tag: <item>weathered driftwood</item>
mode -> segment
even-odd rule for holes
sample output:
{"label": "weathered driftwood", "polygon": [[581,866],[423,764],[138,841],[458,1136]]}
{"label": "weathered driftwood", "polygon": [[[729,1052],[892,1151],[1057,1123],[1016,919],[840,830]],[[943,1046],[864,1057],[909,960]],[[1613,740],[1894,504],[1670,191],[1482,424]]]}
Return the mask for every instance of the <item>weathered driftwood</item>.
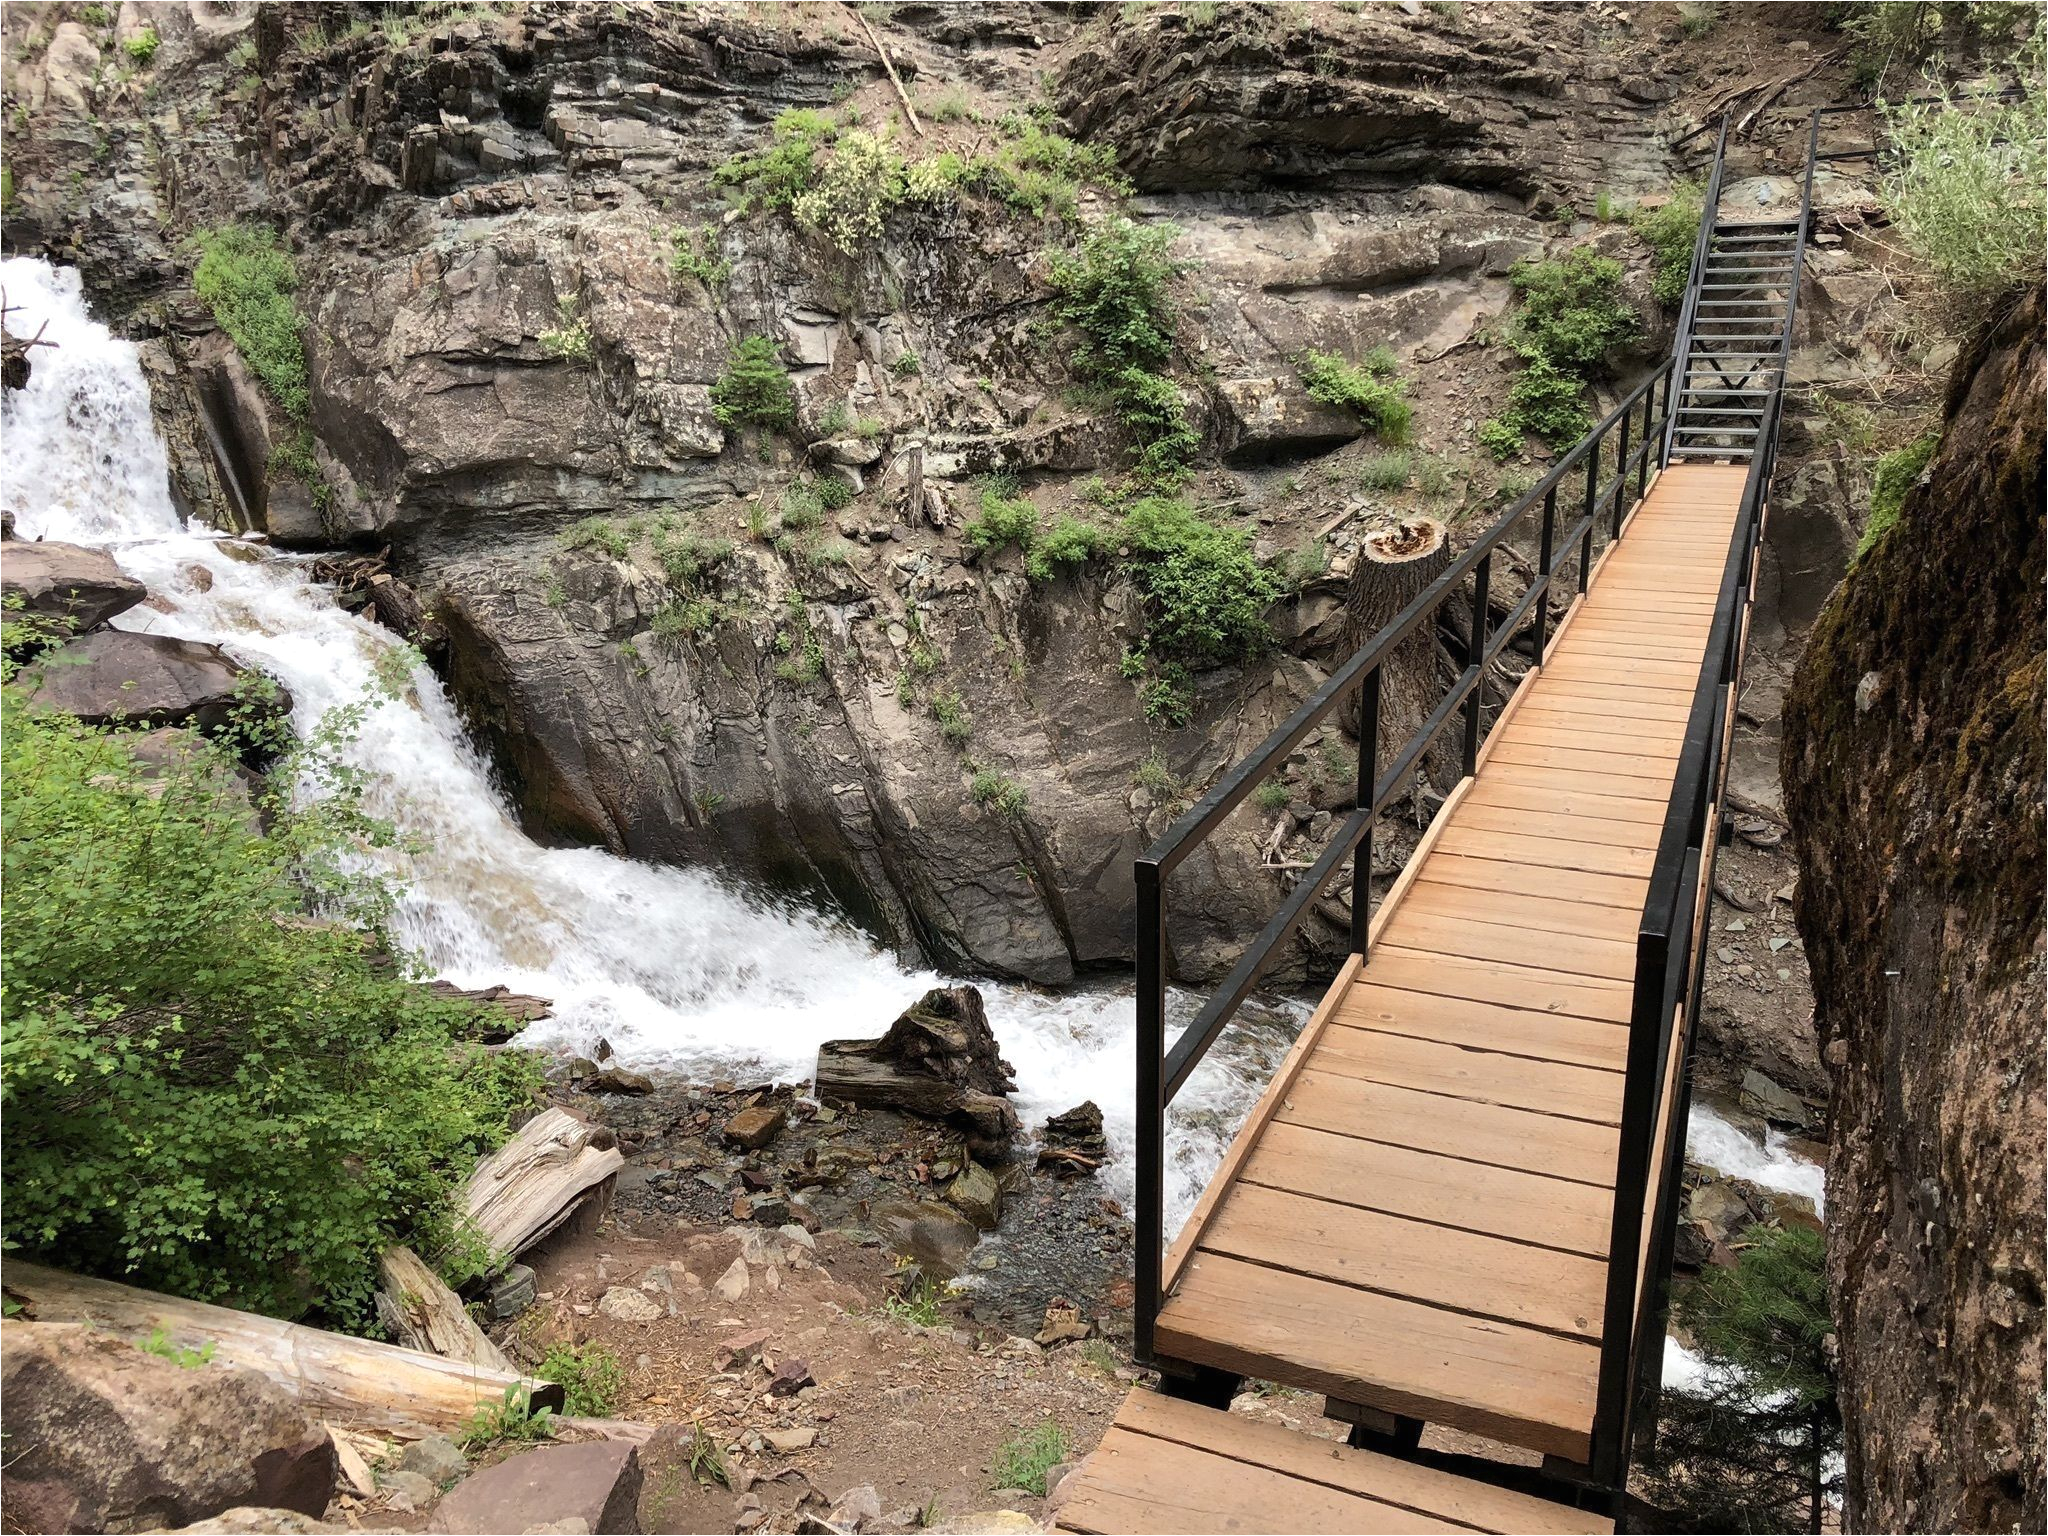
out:
{"label": "weathered driftwood", "polygon": [[514,1373],[514,1365],[472,1320],[459,1296],[407,1246],[393,1246],[381,1254],[378,1311],[389,1332],[404,1346],[509,1374]]}
{"label": "weathered driftwood", "polygon": [[592,1125],[553,1107],[528,1122],[510,1141],[482,1161],[471,1175],[465,1194],[467,1216],[494,1252],[509,1258],[518,1255],[560,1225],[585,1201],[608,1199],[611,1182],[625,1161],[610,1130]]}
{"label": "weathered driftwood", "polygon": [[[316,1417],[411,1437],[457,1429],[481,1405],[498,1403],[521,1376],[431,1354],[47,1269],[20,1261],[8,1261],[0,1272],[7,1294],[21,1301],[30,1320],[89,1323],[119,1337],[140,1343],[161,1329],[177,1347],[197,1351],[213,1345],[212,1362],[251,1368],[297,1395]],[[551,1382],[525,1381],[536,1406],[562,1407],[562,1388]]]}
{"label": "weathered driftwood", "polygon": [[1005,1158],[1021,1122],[1005,1096],[1012,1086],[1012,1070],[1001,1058],[977,989],[970,986],[932,989],[877,1039],[828,1041],[821,1045],[815,1084],[818,1096],[897,1109],[954,1125],[963,1132],[970,1150],[981,1157]]}

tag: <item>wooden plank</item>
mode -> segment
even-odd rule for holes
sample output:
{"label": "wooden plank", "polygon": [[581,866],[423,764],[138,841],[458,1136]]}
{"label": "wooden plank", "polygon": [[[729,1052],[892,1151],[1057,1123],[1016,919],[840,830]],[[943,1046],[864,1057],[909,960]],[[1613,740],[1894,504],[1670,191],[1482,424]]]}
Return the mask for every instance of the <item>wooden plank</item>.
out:
{"label": "wooden plank", "polygon": [[1560,658],[1555,658],[1547,670],[1552,678],[1582,675],[1640,686],[1652,680],[1677,686],[1689,691],[1698,680],[1704,657],[1674,660],[1640,657],[1621,663],[1610,657],[1571,652]]}
{"label": "wooden plank", "polygon": [[1556,1063],[1413,1036],[1348,1028],[1339,1020],[1329,1028],[1311,1062],[1311,1069],[1478,1102],[1612,1125],[1619,1124],[1622,1076],[1619,1071]]}
{"label": "wooden plank", "polygon": [[1321,1071],[1312,1066],[1299,1077],[1277,1116],[1281,1121],[1504,1168],[1517,1169],[1601,1187],[1611,1187],[1619,1132],[1610,1126],[1451,1097]]}
{"label": "wooden plank", "polygon": [[1585,770],[1550,768],[1514,763],[1496,763],[1489,774],[1496,786],[1547,790],[1563,796],[1595,799],[1608,819],[1621,819],[1625,808],[1633,808],[1646,824],[1662,826],[1668,807],[1668,794],[1652,780],[1589,773]]}
{"label": "wooden plank", "polygon": [[1560,717],[1554,712],[1529,711],[1517,723],[1511,739],[1532,746],[1558,747],[1587,752],[1648,758],[1664,765],[1668,773],[1682,750],[1683,728],[1678,722],[1663,722],[1661,731],[1630,733],[1615,727],[1601,729],[1602,722],[1587,722],[1581,717]]}
{"label": "wooden plank", "polygon": [[1349,956],[1320,1003],[1280,1063],[1167,1252],[1161,1268],[1161,1295],[1170,1294],[1207,1221],[1237,1175],[1238,1169],[1259,1139],[1260,1132],[1278,1109],[1318,1041],[1325,1024],[1360,969],[1363,960],[1356,954]]}
{"label": "wooden plank", "polygon": [[[1531,812],[1495,811],[1473,807],[1462,825],[1449,829],[1438,847],[1443,853],[1469,858],[1630,877],[1648,877],[1654,861],[1654,851],[1629,823],[1593,823],[1588,818],[1548,817]],[[1594,824],[1615,830],[1617,842],[1596,841],[1583,833]],[[1498,817],[1505,826],[1488,826],[1486,817]]]}
{"label": "wooden plank", "polygon": [[1200,1250],[1365,1290],[1572,1337],[1597,1340],[1605,1276],[1605,1263],[1588,1258],[1360,1209],[1265,1186],[1239,1184],[1205,1233]]}
{"label": "wooden plank", "polygon": [[1641,658],[1669,661],[1691,661],[1697,664],[1704,656],[1704,635],[1683,637],[1656,633],[1629,634],[1589,631],[1575,639],[1569,651],[1574,656],[1595,657],[1625,663]]}
{"label": "wooden plank", "polygon": [[1081,1532],[1208,1536],[1281,1528],[1304,1533],[1460,1533],[1472,1528],[1157,1437],[1137,1434],[1112,1425],[1063,1496],[1058,1515],[1059,1529]]}
{"label": "wooden plank", "polygon": [[1639,729],[1661,735],[1671,728],[1681,737],[1692,707],[1689,699],[1634,698],[1572,684],[1556,684],[1547,679],[1534,693],[1528,707],[1529,713],[1572,717],[1592,729],[1625,733]]}
{"label": "wooden plank", "polygon": [[1239,1184],[1287,1189],[1316,1198],[1602,1259],[1607,1251],[1612,1222],[1611,1195],[1603,1188],[1514,1169],[1500,1168],[1283,1122],[1274,1122],[1245,1166]]}
{"label": "wooden plank", "polygon": [[1210,1254],[1198,1254],[1189,1267],[1188,1280],[1158,1318],[1158,1347],[1170,1356],[1258,1377],[1278,1376],[1309,1390],[1459,1428],[1584,1463],[1590,1440],[1598,1349],[1591,1343],[1478,1319]]}
{"label": "wooden plank", "polygon": [[1428,883],[1458,886],[1513,895],[1541,892],[1544,898],[1576,906],[1582,904],[1619,908],[1629,913],[1632,921],[1640,911],[1648,891],[1647,868],[1641,875],[1589,872],[1570,865],[1562,869],[1500,857],[1477,858],[1446,850],[1441,843],[1426,872]]}
{"label": "wooden plank", "polygon": [[1557,733],[1571,742],[1581,737],[1620,744],[1621,749],[1658,757],[1681,751],[1686,720],[1612,711],[1598,704],[1560,696],[1533,700],[1519,718],[1523,731]]}
{"label": "wooden plank", "polygon": [[1564,1536],[1612,1529],[1610,1524],[1563,1504],[1501,1488],[1495,1485],[1298,1433],[1283,1427],[1210,1409],[1136,1388],[1115,1417],[1116,1427],[1205,1449],[1212,1453],[1424,1512],[1482,1531],[1530,1533],[1534,1536]]}
{"label": "wooden plank", "polygon": [[1496,961],[1621,982],[1633,979],[1637,947],[1633,941],[1533,931],[1509,924],[1417,912],[1405,909],[1389,932],[1387,942],[1405,948],[1447,956]]}
{"label": "wooden plank", "polygon": [[1625,1066],[1627,1032],[1610,1021],[1600,1021],[1360,983],[1347,991],[1332,1020],[1333,1026],[1405,1035],[1524,1057],[1620,1072]]}
{"label": "wooden plank", "polygon": [[1518,738],[1502,742],[1496,761],[1528,766],[1576,769],[1603,776],[1608,775],[1668,784],[1673,780],[1676,751],[1669,756],[1652,756],[1593,746],[1563,745]]}
{"label": "wooden plank", "polygon": [[1640,928],[1640,908],[1610,903],[1580,903],[1558,893],[1543,893],[1541,881],[1515,889],[1435,880],[1433,860],[1428,879],[1418,882],[1409,902],[1412,912],[1459,921],[1474,920],[1567,937],[1580,936],[1614,941],[1634,946]]}
{"label": "wooden plank", "polygon": [[1614,1023],[1628,1023],[1631,988],[1615,981],[1534,967],[1477,961],[1385,944],[1374,951],[1368,973],[1377,983],[1438,995]]}
{"label": "wooden plank", "polygon": [[1615,695],[1686,704],[1690,702],[1697,684],[1701,666],[1689,664],[1674,670],[1639,670],[1607,664],[1607,658],[1565,656],[1546,669],[1545,685],[1550,688],[1592,696]]}
{"label": "wooden plank", "polygon": [[[1563,789],[1552,783],[1532,783],[1503,776],[1493,776],[1476,786],[1467,799],[1460,823],[1470,825],[1485,824],[1471,812],[1492,807],[1513,813],[1528,812],[1538,816],[1576,818],[1653,830],[1636,832],[1637,845],[1654,848],[1668,808],[1664,803],[1614,796],[1583,784]],[[1597,836],[1597,829],[1590,829],[1584,834],[1588,840],[1608,840]]]}

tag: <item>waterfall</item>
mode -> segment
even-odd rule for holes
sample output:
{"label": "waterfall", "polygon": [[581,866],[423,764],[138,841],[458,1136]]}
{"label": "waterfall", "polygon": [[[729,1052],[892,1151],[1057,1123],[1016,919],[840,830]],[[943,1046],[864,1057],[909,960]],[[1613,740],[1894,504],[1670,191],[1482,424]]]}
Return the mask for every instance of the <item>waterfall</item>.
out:
{"label": "waterfall", "polygon": [[[708,871],[637,863],[594,849],[543,849],[523,834],[435,674],[418,666],[403,697],[372,708],[348,756],[368,780],[367,810],[394,823],[415,851],[388,855],[402,891],[394,932],[436,974],[467,988],[499,983],[554,999],[555,1017],[529,1027],[522,1040],[586,1050],[602,1035],[625,1064],[710,1077],[749,1074],[808,1081],[821,1040],[875,1034],[941,976],[905,967],[841,918],[744,890]],[[341,607],[301,560],[178,518],[137,352],[89,316],[77,272],[15,257],[0,264],[14,329],[31,334],[44,322],[55,349],[36,349],[30,386],[5,393],[0,502],[14,514],[19,535],[104,547],[152,596],[116,620],[117,626],[210,642],[287,684],[302,734],[336,707],[363,699],[399,638]],[[1127,1155],[1133,1139],[1134,1026],[1129,987],[1099,987],[1056,996],[984,982],[989,1018],[1017,1075],[1016,1103],[1028,1126],[1089,1096],[1101,1104],[1113,1148]],[[1176,1101],[1169,1145],[1169,1228],[1179,1224],[1263,1082],[1263,1069],[1234,1050],[1213,1050]],[[1113,1193],[1130,1200],[1130,1159],[1120,1155],[1106,1176]]]}

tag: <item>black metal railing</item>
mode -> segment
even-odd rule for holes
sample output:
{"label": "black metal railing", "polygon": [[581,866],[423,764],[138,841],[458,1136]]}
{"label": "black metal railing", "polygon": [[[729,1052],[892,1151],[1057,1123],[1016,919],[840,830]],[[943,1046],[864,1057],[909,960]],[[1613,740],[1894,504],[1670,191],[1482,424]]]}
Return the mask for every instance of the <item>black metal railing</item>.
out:
{"label": "black metal railing", "polygon": [[[1718,131],[1712,168],[1702,199],[1702,210],[1686,289],[1676,330],[1673,350],[1677,368],[1678,392],[1683,397],[1688,382],[1685,371],[1692,345],[1700,286],[1711,244],[1724,169],[1728,124],[1724,117]],[[1669,462],[1679,419],[1675,410],[1669,413],[1659,463]]]}
{"label": "black metal railing", "polygon": [[[1627,511],[1643,494],[1675,400],[1674,359],[1666,359],[1631,389],[1621,402],[1257,748],[1229,771],[1136,862],[1137,1088],[1135,1354],[1142,1361],[1154,1361],[1154,1325],[1161,1302],[1164,1247],[1164,1121],[1167,1108],[1321,892],[1351,863],[1351,952],[1364,957],[1370,941],[1372,839],[1377,816],[1396,798],[1437,737],[1462,710],[1462,773],[1472,776],[1485,732],[1483,684],[1496,657],[1527,627],[1539,663],[1548,644],[1550,594],[1575,564],[1578,593],[1584,594],[1594,569],[1596,544],[1617,538]],[[1287,757],[1353,691],[1360,692],[1358,773],[1353,811],[1337,825],[1332,840],[1172,1046],[1166,1047],[1166,880]],[[1388,657],[1461,589],[1470,593],[1472,618],[1462,670],[1422,724],[1398,745],[1380,741],[1382,667]],[[1539,556],[1531,587],[1497,626],[1491,622],[1489,604],[1494,557],[1511,532],[1534,515]],[[1577,496],[1578,514],[1561,530],[1557,519]],[[1378,758],[1391,745],[1391,762],[1381,771]]]}

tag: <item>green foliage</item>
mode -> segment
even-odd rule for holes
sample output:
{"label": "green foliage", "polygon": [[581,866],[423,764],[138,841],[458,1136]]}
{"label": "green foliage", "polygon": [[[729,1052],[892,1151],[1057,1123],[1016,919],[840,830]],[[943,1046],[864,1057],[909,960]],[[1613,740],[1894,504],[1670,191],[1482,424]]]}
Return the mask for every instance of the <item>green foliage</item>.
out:
{"label": "green foliage", "polygon": [[1179,497],[1153,496],[1134,502],[1119,525],[1117,536],[1125,551],[1125,567],[1147,600],[1151,615],[1147,644],[1152,651],[1200,666],[1214,666],[1249,657],[1265,649],[1272,637],[1263,613],[1279,593],[1279,582],[1255,558],[1246,532],[1210,522]]}
{"label": "green foliage", "polygon": [[1413,459],[1407,451],[1395,451],[1370,457],[1362,465],[1359,472],[1359,483],[1368,490],[1391,491],[1405,488],[1413,476]]}
{"label": "green foliage", "polygon": [[813,490],[824,510],[829,512],[842,509],[855,499],[856,492],[849,482],[835,475],[820,475],[811,482]]}
{"label": "green foliage", "polygon": [[[66,1268],[290,1317],[312,1310],[346,1326],[369,1322],[378,1250],[396,1240],[435,1253],[455,1234],[451,1194],[536,1079],[529,1057],[461,1045],[473,1016],[419,988],[376,954],[375,934],[391,898],[362,857],[393,834],[361,811],[361,777],[339,755],[369,702],[337,710],[272,773],[264,829],[255,828],[226,756],[206,753],[143,781],[119,734],[35,709],[7,689],[0,705],[0,778],[5,784],[4,877],[0,877],[0,1008],[5,1014],[0,1094],[8,1129],[3,1233],[10,1249]],[[294,805],[288,787],[301,782],[317,790]]]}
{"label": "green foliage", "polygon": [[735,548],[729,539],[707,538],[684,529],[657,529],[652,542],[653,551],[668,584],[677,591],[688,592],[699,586],[710,575],[732,558]]}
{"label": "green foliage", "polygon": [[1681,0],[1677,7],[1683,34],[1689,39],[1701,38],[1712,32],[1719,24],[1721,7],[1717,0]]}
{"label": "green foliage", "polygon": [[1195,703],[1192,676],[1183,664],[1170,662],[1161,666],[1157,674],[1145,681],[1139,689],[1140,704],[1148,720],[1171,730],[1183,729],[1192,721]]}
{"label": "green foliage", "polygon": [[458,1443],[465,1451],[478,1451],[504,1442],[527,1443],[553,1438],[553,1410],[547,1407],[534,1408],[527,1388],[516,1383],[507,1387],[500,1403],[480,1405],[465,1423],[458,1434]]}
{"label": "green foliage", "polygon": [[1703,212],[1703,189],[1698,183],[1682,182],[1674,186],[1668,200],[1656,208],[1638,208],[1629,221],[1634,232],[1650,248],[1655,259],[1654,295],[1662,305],[1672,309],[1681,304],[1690,278],[1691,266]]}
{"label": "green foliage", "polygon": [[631,537],[624,525],[598,514],[583,518],[558,535],[559,545],[566,551],[596,549],[616,559],[624,559],[630,551]]}
{"label": "green foliage", "polygon": [[1803,1531],[1819,1527],[1840,1483],[1827,1470],[1840,1452],[1842,1429],[1832,1370],[1822,1237],[1807,1228],[1755,1226],[1732,1268],[1710,1268],[1674,1298],[1676,1319],[1693,1337],[1707,1368],[1698,1384],[1664,1389],[1654,1453],[1644,1468],[1645,1496],[1669,1518],[1659,1528],[1686,1531]]}
{"label": "green foliage", "polygon": [[1425,454],[1417,461],[1415,479],[1417,489],[1424,495],[1433,499],[1447,497],[1454,491],[1453,466],[1446,459],[1438,456]]}
{"label": "green foliage", "polygon": [[1056,317],[1079,335],[1070,359],[1078,375],[1092,382],[1114,385],[1127,368],[1158,371],[1171,357],[1176,316],[1169,289],[1173,279],[1187,267],[1169,254],[1179,230],[1168,224],[1142,226],[1121,217],[1098,227],[1087,236],[1077,254],[1055,253],[1050,267]]}
{"label": "green foliage", "polygon": [[198,231],[194,238],[201,254],[193,274],[194,289],[278,404],[293,418],[302,418],[310,407],[301,318],[292,295],[298,285],[293,262],[270,229],[253,225],[232,225]]}
{"label": "green foliage", "polygon": [[1037,533],[1037,511],[1028,499],[1008,494],[1008,485],[1000,480],[990,480],[982,486],[979,515],[965,526],[963,532],[967,542],[981,552],[1012,546],[1028,551],[1035,542]]}
{"label": "green foliage", "polygon": [[900,378],[916,377],[922,375],[923,367],[919,354],[913,350],[907,349],[898,355],[891,365],[891,373]]}
{"label": "green foliage", "polygon": [[138,1347],[144,1351],[171,1361],[184,1369],[198,1369],[211,1362],[216,1350],[216,1341],[209,1340],[197,1350],[187,1349],[177,1345],[172,1339],[167,1325],[160,1323]]}
{"label": "green foliage", "polygon": [[1155,750],[1142,761],[1134,776],[1135,785],[1155,795],[1166,796],[1178,792],[1182,786],[1170,769],[1161,753]]}
{"label": "green foliage", "polygon": [[1619,262],[1599,255],[1591,246],[1578,246],[1561,259],[1519,262],[1509,276],[1522,300],[1506,333],[1510,346],[1525,360],[1539,360],[1582,374],[1597,367],[1614,347],[1634,338],[1640,329],[1635,311],[1619,296],[1623,270]]}
{"label": "green foliage", "polygon": [[1118,197],[1131,190],[1128,181],[1117,171],[1114,151],[1108,145],[1084,145],[1062,135],[1037,117],[1007,116],[1002,125],[1007,135],[992,154],[977,157],[966,170],[967,178],[1009,206],[1041,218],[1049,215],[1070,221],[1077,215],[1080,190],[1092,185]]}
{"label": "green foliage", "polygon": [[924,105],[924,114],[936,123],[950,123],[965,120],[971,115],[965,94],[956,88],[943,92]]}
{"label": "green foliage", "polygon": [[1064,513],[1037,538],[1027,555],[1026,564],[1027,574],[1034,580],[1047,580],[1055,575],[1059,565],[1083,565],[1098,553],[1104,542],[1102,531],[1093,524]]}
{"label": "green foliage", "polygon": [[831,142],[837,130],[829,116],[809,109],[792,109],[782,112],[773,123],[770,145],[764,150],[732,157],[713,171],[712,184],[739,189],[742,211],[758,207],[789,211],[816,178],[816,153]]}
{"label": "green foliage", "polygon": [[1389,348],[1375,347],[1359,365],[1350,364],[1340,354],[1311,350],[1298,359],[1297,368],[1310,396],[1318,401],[1351,409],[1370,423],[1383,441],[1397,445],[1409,441],[1412,429],[1412,407],[1407,398],[1407,384],[1393,372],[1398,363]]}
{"label": "green foliage", "polygon": [[91,27],[103,27],[113,25],[113,11],[107,5],[96,3],[88,3],[80,7],[78,14],[79,20],[85,25]]}
{"label": "green foliage", "polygon": [[694,279],[708,292],[716,294],[723,291],[731,276],[732,263],[721,254],[717,229],[708,223],[695,232],[679,228],[671,232],[671,272],[678,279]]}
{"label": "green foliage", "polygon": [[1478,433],[1479,445],[1497,459],[1505,461],[1520,454],[1524,447],[1525,433],[1519,426],[1504,418],[1492,418],[1481,424]]}
{"label": "green foliage", "polygon": [[1898,106],[1885,113],[1896,153],[1882,190],[1882,201],[1891,220],[1915,254],[1929,266],[1965,326],[2006,294],[2043,283],[2044,274],[2043,229],[2048,210],[2048,86],[2038,66],[2029,70],[2023,97],[2006,103],[1974,102],[1945,92],[1931,104]]}
{"label": "green foliage", "polygon": [[564,1413],[570,1416],[608,1418],[616,1409],[625,1384],[625,1374],[617,1356],[603,1346],[592,1342],[581,1346],[559,1343],[552,1346],[535,1370],[536,1377],[565,1387]]}
{"label": "green foliage", "polygon": [[1292,791],[1284,781],[1277,777],[1268,779],[1259,785],[1252,797],[1255,804],[1260,810],[1270,814],[1283,810],[1292,800]]}
{"label": "green foliage", "polygon": [[1908,82],[1923,72],[1930,75],[1955,74],[1965,59],[1990,55],[1989,63],[2018,50],[2020,57],[2009,60],[2023,77],[2031,71],[2038,77],[2039,63],[2024,56],[2027,45],[2038,46],[2041,38],[2041,13],[2037,0],[2007,3],[2003,0],[1882,0],[1878,2],[1835,5],[1841,30],[1852,39],[1851,57],[1858,85],[1873,91]]}
{"label": "green foliage", "polygon": [[1042,1498],[1046,1491],[1046,1475],[1054,1466],[1067,1459],[1070,1444],[1066,1433],[1055,1421],[1048,1419],[1032,1430],[1016,1433],[1006,1439],[998,1449],[992,1467],[993,1484],[999,1488],[1017,1488]]}
{"label": "green foliage", "polygon": [[127,40],[122,46],[129,59],[139,66],[146,67],[152,63],[160,44],[158,33],[152,24]]}
{"label": "green foliage", "polygon": [[558,325],[541,331],[538,338],[544,350],[553,356],[573,361],[587,361],[591,354],[592,340],[588,319],[580,314],[578,300],[574,295],[561,295],[557,301]]}
{"label": "green foliage", "polygon": [[1128,436],[1139,445],[1136,472],[1143,479],[1168,485],[1179,482],[1201,441],[1187,417],[1185,393],[1170,378],[1133,366],[1120,370],[1111,393],[1119,422]]}
{"label": "green foliage", "polygon": [[942,1319],[941,1304],[945,1296],[945,1287],[928,1275],[919,1273],[910,1284],[897,1293],[884,1297],[880,1307],[884,1315],[902,1324],[929,1328],[937,1326]]}
{"label": "green foliage", "polygon": [[727,368],[710,390],[714,417],[725,427],[761,426],[775,428],[790,426],[796,418],[796,400],[789,374],[780,361],[775,343],[757,334],[743,339],[732,348]]}
{"label": "green foliage", "polygon": [[1860,559],[1879,544],[1897,523],[1907,494],[1926,469],[1939,445],[1940,433],[1932,433],[1878,458],[1874,473],[1869,514],[1854,557]]}
{"label": "green foliage", "polygon": [[958,690],[936,690],[930,700],[933,716],[939,725],[942,738],[956,748],[964,746],[972,738],[973,726],[962,706]]}
{"label": "green foliage", "polygon": [[702,1424],[693,1421],[691,1442],[686,1453],[690,1476],[701,1486],[708,1487],[713,1484],[730,1489],[731,1476],[717,1442],[705,1433]]}
{"label": "green foliage", "polygon": [[883,138],[856,128],[840,134],[815,170],[811,185],[794,198],[789,208],[798,223],[824,235],[842,254],[857,255],[863,246],[879,238],[889,213],[906,195],[906,168],[903,160]]}
{"label": "green foliage", "polygon": [[1017,820],[1023,815],[1027,801],[1026,791],[1013,780],[1002,774],[984,768],[975,771],[971,781],[970,792],[975,803],[1008,820]]}
{"label": "green foliage", "polygon": [[711,632],[716,626],[721,615],[719,605],[706,598],[691,598],[680,602],[667,604],[657,610],[650,620],[650,631],[659,639],[675,639],[698,636]]}

